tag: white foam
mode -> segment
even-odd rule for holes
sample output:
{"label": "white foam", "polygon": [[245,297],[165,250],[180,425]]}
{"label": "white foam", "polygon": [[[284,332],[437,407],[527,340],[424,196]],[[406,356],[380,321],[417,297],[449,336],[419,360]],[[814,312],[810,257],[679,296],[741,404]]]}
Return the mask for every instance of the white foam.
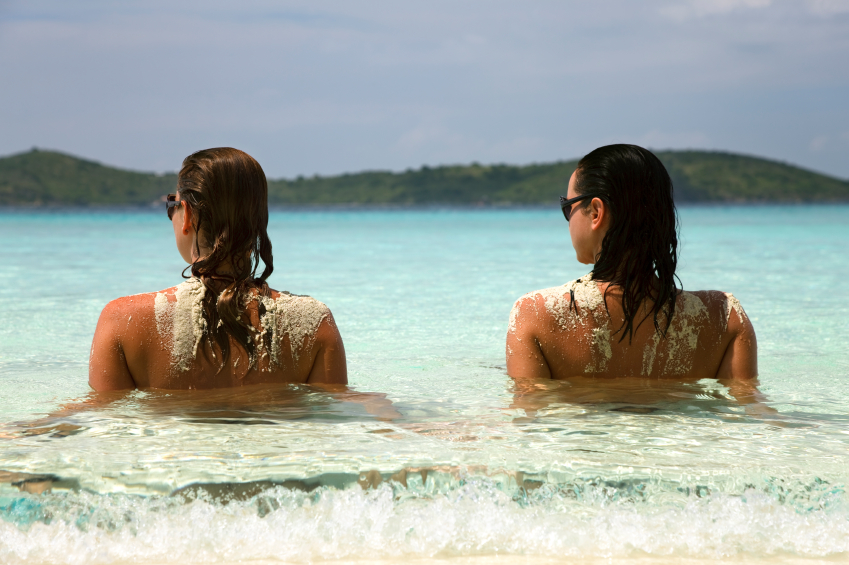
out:
{"label": "white foam", "polygon": [[5,522],[0,522],[0,562],[8,563],[98,564],[103,563],[218,563],[259,560],[302,562],[337,559],[406,559],[417,557],[511,555],[587,558],[623,558],[643,555],[718,559],[735,557],[789,555],[812,557],[844,556],[849,550],[849,511],[844,502],[829,508],[804,511],[753,489],[737,496],[703,494],[654,505],[611,496],[604,485],[580,494],[546,485],[527,495],[506,493],[487,482],[472,480],[452,490],[422,495],[384,485],[374,490],[322,488],[311,493],[274,488],[248,500],[223,504],[201,499],[187,502],[171,497],[102,496],[87,493],[20,497],[15,504],[37,514],[42,503],[41,520],[26,526],[12,523],[8,502],[3,500]]}

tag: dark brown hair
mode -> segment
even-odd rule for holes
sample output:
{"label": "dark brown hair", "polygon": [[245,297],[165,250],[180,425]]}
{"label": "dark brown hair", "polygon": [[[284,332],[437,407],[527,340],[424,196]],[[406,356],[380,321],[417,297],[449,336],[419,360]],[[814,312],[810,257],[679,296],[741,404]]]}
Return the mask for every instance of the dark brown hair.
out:
{"label": "dark brown hair", "polygon": [[[635,316],[647,300],[654,303],[637,327],[652,314],[656,333],[665,336],[674,315],[678,287],[675,274],[678,255],[678,223],[671,178],[661,161],[650,151],[635,145],[616,144],[598,148],[586,155],[578,164],[575,190],[578,195],[596,193],[610,209],[611,221],[592,271],[593,279],[620,287],[622,291],[622,306],[625,319],[620,340],[633,337]],[[587,199],[583,207],[590,205]]]}
{"label": "dark brown hair", "polygon": [[[190,267],[192,275],[200,279],[207,288],[203,304],[207,325],[208,344],[217,343],[225,361],[230,357],[229,335],[244,348],[253,364],[256,352],[249,323],[241,318],[242,299],[254,287],[267,294],[267,279],[273,271],[272,246],[267,234],[268,215],[267,196],[267,179],[259,163],[245,152],[227,147],[201,150],[187,157],[178,175],[179,198],[186,202],[192,213],[192,223],[197,232],[196,252],[199,257]],[[262,274],[255,276],[261,260],[264,265]],[[201,246],[205,247],[206,255],[201,255]]]}

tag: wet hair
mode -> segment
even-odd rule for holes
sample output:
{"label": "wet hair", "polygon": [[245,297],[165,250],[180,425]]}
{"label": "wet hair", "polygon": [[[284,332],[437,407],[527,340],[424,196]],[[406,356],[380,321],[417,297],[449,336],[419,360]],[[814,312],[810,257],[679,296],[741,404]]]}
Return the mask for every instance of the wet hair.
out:
{"label": "wet hair", "polygon": [[[622,305],[625,321],[617,331],[622,332],[620,343],[627,334],[630,343],[634,331],[651,315],[657,333],[665,337],[674,315],[677,294],[676,275],[678,248],[678,220],[673,198],[673,186],[669,174],[659,159],[649,151],[636,145],[616,144],[598,148],[583,157],[577,167],[575,191],[577,195],[597,193],[610,212],[610,223],[592,272],[592,279],[619,287],[622,292]],[[635,318],[648,301],[652,303],[651,310],[634,326]],[[592,200],[587,199],[581,206],[586,209]],[[605,291],[605,307],[607,307],[607,291]]]}
{"label": "wet hair", "polygon": [[[222,363],[228,360],[230,352],[230,336],[246,350],[252,365],[256,358],[256,347],[251,337],[252,329],[249,323],[241,318],[244,297],[255,287],[263,296],[268,294],[267,279],[273,271],[272,247],[268,234],[267,179],[259,163],[244,151],[226,147],[201,150],[185,158],[178,176],[179,198],[186,202],[192,213],[192,225],[197,231],[196,252],[199,257],[190,267],[192,275],[200,279],[206,287],[203,305],[207,326],[207,346],[217,342],[223,356]],[[262,274],[256,275],[260,261],[264,264]],[[201,254],[201,245],[209,252]]]}

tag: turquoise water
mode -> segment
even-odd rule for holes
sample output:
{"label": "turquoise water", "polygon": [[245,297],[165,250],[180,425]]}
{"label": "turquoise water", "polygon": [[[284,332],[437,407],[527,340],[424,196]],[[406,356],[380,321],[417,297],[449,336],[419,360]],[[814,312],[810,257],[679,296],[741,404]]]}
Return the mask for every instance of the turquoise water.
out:
{"label": "turquoise water", "polygon": [[272,213],[270,229],[276,263],[271,286],[319,298],[334,310],[348,353],[350,390],[333,393],[301,387],[207,393],[133,393],[110,398],[88,393],[87,356],[94,327],[103,304],[118,296],[161,289],[180,282],[181,263],[162,212],[0,212],[0,556],[1,563],[125,563],[441,559],[485,557],[567,559],[849,558],[849,284],[849,206],[682,208],[681,280],[686,289],[719,289],[735,293],[754,322],[759,341],[762,401],[743,406],[717,381],[680,384],[653,381],[545,383],[518,389],[504,372],[504,339],[512,301],[527,291],[563,284],[588,272],[574,260],[565,223],[557,210],[300,211]]}

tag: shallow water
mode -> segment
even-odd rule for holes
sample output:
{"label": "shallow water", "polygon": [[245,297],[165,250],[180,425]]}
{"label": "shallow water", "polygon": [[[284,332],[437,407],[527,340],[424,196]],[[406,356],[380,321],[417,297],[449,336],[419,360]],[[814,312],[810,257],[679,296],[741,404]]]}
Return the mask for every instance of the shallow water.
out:
{"label": "shallow water", "polygon": [[289,561],[419,559],[542,563],[576,560],[723,559],[746,561],[849,558],[849,350],[849,206],[683,208],[680,276],[685,288],[729,290],[741,300],[759,335],[761,391],[741,404],[723,382],[667,383],[646,380],[513,384],[504,371],[504,340],[511,303],[528,290],[556,286],[588,271],[574,260],[565,223],[557,210],[306,211],[272,213],[270,232],[276,253],[272,287],[315,296],[330,306],[343,334],[349,361],[349,390],[284,387],[235,391],[90,395],[87,386],[87,353],[99,310],[113,297],[173,286],[182,268],[164,213],[0,213],[0,562],[67,563]]}

